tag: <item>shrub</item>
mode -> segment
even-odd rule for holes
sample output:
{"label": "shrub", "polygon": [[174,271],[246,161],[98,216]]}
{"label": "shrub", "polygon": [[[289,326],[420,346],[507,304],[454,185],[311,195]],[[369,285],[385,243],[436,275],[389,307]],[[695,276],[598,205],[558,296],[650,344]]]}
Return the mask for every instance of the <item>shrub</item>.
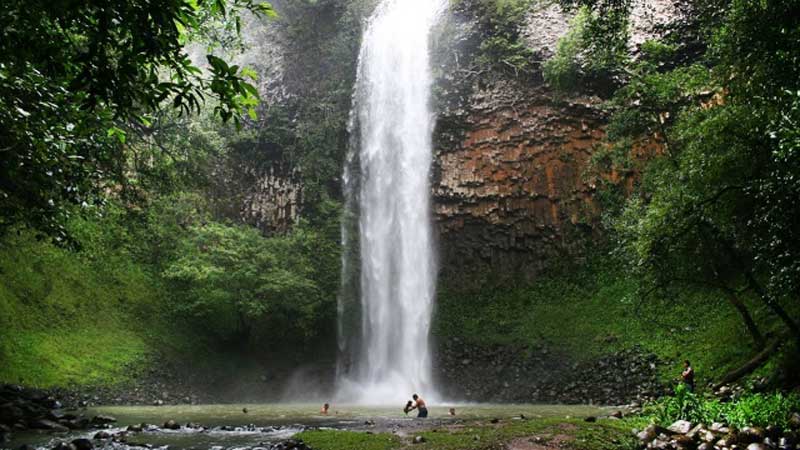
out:
{"label": "shrub", "polygon": [[785,428],[792,413],[800,410],[800,395],[778,393],[763,394],[757,393],[747,394],[731,402],[722,402],[718,399],[705,399],[680,385],[676,389],[674,396],[664,398],[646,407],[645,412],[655,423],[668,424],[678,420],[686,420],[696,423],[706,423],[721,422],[736,427],[773,425]]}

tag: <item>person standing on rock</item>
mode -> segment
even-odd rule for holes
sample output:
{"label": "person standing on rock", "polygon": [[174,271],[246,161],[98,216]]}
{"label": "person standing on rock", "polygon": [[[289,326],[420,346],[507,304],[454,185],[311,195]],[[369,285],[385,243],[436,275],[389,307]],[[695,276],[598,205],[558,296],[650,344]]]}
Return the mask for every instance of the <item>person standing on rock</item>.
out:
{"label": "person standing on rock", "polygon": [[681,374],[683,384],[687,387],[690,392],[694,392],[695,387],[694,372],[689,360],[684,360],[684,369]]}
{"label": "person standing on rock", "polygon": [[415,393],[412,397],[414,403],[410,409],[410,410],[417,409],[418,411],[418,418],[425,418],[428,416],[428,412],[426,404],[424,400]]}

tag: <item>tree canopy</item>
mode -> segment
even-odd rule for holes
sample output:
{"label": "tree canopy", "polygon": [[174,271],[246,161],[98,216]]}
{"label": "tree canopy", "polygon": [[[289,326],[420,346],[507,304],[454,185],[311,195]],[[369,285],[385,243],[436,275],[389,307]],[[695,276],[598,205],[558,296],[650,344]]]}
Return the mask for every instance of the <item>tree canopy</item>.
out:
{"label": "tree canopy", "polygon": [[184,0],[79,2],[71,0],[5,2],[0,13],[0,182],[0,232],[16,225],[32,227],[62,243],[69,241],[64,223],[76,211],[102,203],[105,191],[112,190],[126,174],[115,163],[124,157],[128,124],[150,127],[152,114],[173,108],[184,114],[198,112],[205,100],[213,101],[213,113],[223,120],[240,123],[244,114],[254,115],[258,92],[248,80],[255,77],[251,70],[228,63],[213,54],[207,55],[208,67],[200,68],[189,56],[185,45],[216,21],[230,22],[239,30],[240,16],[245,10],[261,16],[275,15],[270,5],[249,0]]}

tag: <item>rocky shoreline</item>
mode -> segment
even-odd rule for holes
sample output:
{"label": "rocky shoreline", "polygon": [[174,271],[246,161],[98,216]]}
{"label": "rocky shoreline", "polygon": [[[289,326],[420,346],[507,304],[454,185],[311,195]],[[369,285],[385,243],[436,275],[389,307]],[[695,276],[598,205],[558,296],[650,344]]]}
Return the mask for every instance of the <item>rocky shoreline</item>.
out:
{"label": "rocky shoreline", "polygon": [[793,450],[800,449],[800,414],[794,413],[789,421],[790,425],[789,429],[783,430],[775,426],[759,427],[744,427],[740,429],[721,423],[714,423],[709,426],[701,423],[697,424],[684,420],[680,420],[665,428],[655,425],[650,425],[642,431],[634,430],[642,449],[669,450],[732,450],[736,449],[757,450]]}

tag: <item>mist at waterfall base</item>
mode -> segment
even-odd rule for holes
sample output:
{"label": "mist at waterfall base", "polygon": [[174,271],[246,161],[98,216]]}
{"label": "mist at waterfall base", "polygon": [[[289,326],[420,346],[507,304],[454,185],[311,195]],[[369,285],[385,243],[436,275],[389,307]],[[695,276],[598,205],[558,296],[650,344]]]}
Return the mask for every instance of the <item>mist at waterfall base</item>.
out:
{"label": "mist at waterfall base", "polygon": [[[384,0],[368,21],[362,42],[351,119],[352,144],[345,172],[345,189],[350,212],[357,217],[360,260],[358,291],[360,320],[352,321],[344,294],[340,300],[340,352],[348,364],[340,364],[337,379],[337,400],[350,403],[401,405],[415,392],[429,400],[438,397],[433,382],[429,337],[435,290],[436,271],[431,229],[429,180],[434,119],[430,103],[432,79],[429,57],[430,30],[445,7],[446,0]],[[351,255],[355,239],[345,224],[343,230],[344,255]],[[346,279],[352,262],[345,257],[343,263],[343,291],[348,287]],[[358,339],[346,339],[352,333],[357,333]]]}

